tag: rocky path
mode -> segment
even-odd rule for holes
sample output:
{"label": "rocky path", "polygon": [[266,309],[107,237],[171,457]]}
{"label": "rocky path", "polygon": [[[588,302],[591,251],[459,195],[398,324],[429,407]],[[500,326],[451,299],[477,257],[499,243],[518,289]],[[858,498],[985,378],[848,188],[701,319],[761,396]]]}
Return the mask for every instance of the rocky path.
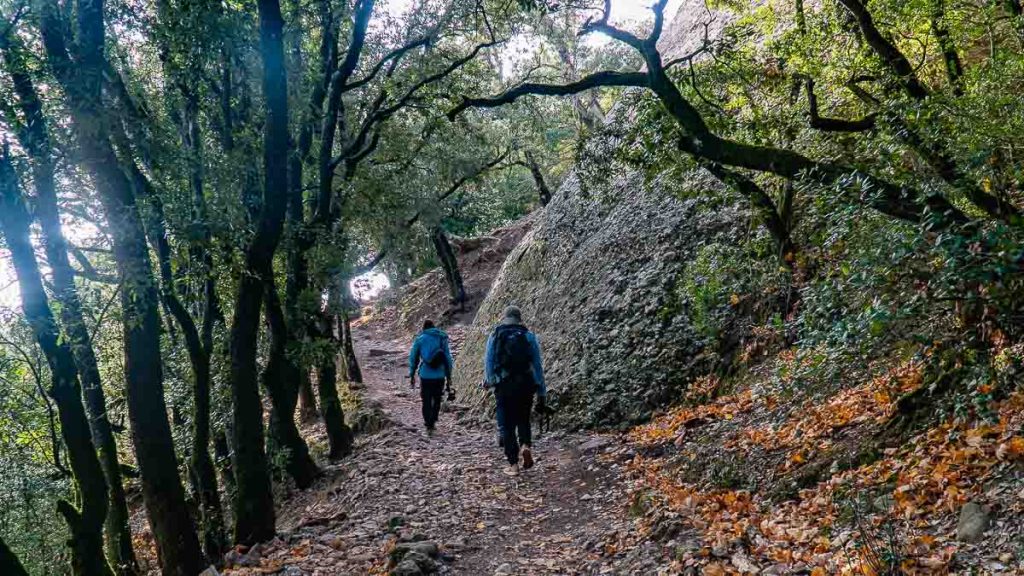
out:
{"label": "rocky path", "polygon": [[325,475],[313,489],[296,493],[285,502],[279,518],[280,538],[245,554],[235,554],[232,573],[329,574],[417,574],[516,575],[621,573],[610,566],[613,559],[604,543],[631,529],[631,521],[626,517],[618,464],[598,461],[597,455],[611,448],[607,439],[597,436],[550,434],[535,440],[536,468],[512,479],[502,474],[503,457],[496,443],[493,426],[485,426],[455,403],[445,403],[435,436],[427,437],[421,423],[418,390],[411,390],[405,376],[406,342],[378,340],[365,333],[357,335],[365,381],[363,405],[376,412],[383,426],[379,431],[359,435],[354,456],[325,470]]}

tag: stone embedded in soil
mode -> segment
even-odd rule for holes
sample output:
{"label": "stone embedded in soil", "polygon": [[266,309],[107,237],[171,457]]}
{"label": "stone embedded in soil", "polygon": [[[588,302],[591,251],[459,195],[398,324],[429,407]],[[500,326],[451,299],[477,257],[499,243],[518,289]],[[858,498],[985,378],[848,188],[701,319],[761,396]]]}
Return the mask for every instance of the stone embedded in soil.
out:
{"label": "stone embedded in soil", "polygon": [[985,532],[989,527],[991,519],[987,508],[975,502],[967,502],[962,508],[957,528],[957,540],[965,542],[974,543],[981,540]]}
{"label": "stone embedded in soil", "polygon": [[392,350],[377,348],[370,348],[367,353],[369,357],[379,357],[383,356],[400,354],[403,352],[396,350]]}
{"label": "stone embedded in soil", "polygon": [[402,562],[391,571],[391,576],[420,576],[424,573],[415,562],[411,560],[407,560]]}
{"label": "stone embedded in soil", "polygon": [[417,542],[405,542],[397,544],[391,552],[391,562],[396,564],[401,562],[408,558],[414,552],[429,558],[438,558],[440,549],[437,543],[430,541],[421,541]]}
{"label": "stone embedded in soil", "polygon": [[585,452],[591,452],[600,450],[608,446],[612,443],[611,439],[604,437],[595,437],[583,442],[579,447],[580,451]]}

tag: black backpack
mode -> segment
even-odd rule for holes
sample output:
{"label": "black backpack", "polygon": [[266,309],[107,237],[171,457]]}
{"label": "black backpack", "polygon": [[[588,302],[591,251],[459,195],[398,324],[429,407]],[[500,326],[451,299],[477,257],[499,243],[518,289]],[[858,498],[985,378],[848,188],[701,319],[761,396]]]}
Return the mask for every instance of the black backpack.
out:
{"label": "black backpack", "polygon": [[503,372],[510,376],[518,376],[531,375],[532,346],[528,338],[528,329],[521,325],[501,325],[495,330],[496,348],[496,365],[500,374]]}
{"label": "black backpack", "polygon": [[446,338],[438,337],[438,347],[430,357],[425,359],[425,363],[431,368],[436,369],[447,365],[447,357],[445,353]]}

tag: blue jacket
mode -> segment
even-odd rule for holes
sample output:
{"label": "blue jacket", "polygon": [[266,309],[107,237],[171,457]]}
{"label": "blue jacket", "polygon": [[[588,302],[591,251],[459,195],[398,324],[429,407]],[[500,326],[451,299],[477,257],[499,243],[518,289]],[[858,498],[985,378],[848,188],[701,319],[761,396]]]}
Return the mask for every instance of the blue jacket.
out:
{"label": "blue jacket", "polygon": [[[453,359],[450,351],[447,333],[435,327],[422,331],[414,341],[409,356],[409,377],[415,374],[418,366],[420,379],[445,379],[453,364]],[[446,358],[447,368],[443,365],[436,368],[429,366],[427,362],[439,348],[443,349]]]}
{"label": "blue jacket", "polygon": [[[526,336],[531,346],[531,365],[535,381],[538,387],[538,395],[545,398],[548,393],[544,379],[543,366],[540,348],[536,335],[532,332],[528,331]],[[492,387],[499,381],[494,335],[493,330],[487,340],[485,358],[485,386]]]}

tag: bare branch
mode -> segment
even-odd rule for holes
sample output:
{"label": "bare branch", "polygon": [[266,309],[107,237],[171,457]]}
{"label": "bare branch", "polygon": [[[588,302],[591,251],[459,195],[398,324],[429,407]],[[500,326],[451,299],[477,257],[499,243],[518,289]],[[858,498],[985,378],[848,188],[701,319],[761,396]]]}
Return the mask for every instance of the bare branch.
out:
{"label": "bare branch", "polygon": [[455,60],[442,70],[436,73],[426,76],[409,88],[404,95],[391,105],[383,107],[388,95],[386,91],[382,91],[372,105],[356,136],[340,155],[333,160],[330,165],[331,169],[335,168],[341,163],[351,158],[362,150],[369,135],[375,126],[385,121],[400,110],[409,104],[420,90],[429,85],[442,80],[475,58],[481,50],[496,45],[498,41],[491,41],[479,44],[466,55]]}
{"label": "bare branch", "polygon": [[524,83],[497,96],[484,98],[464,98],[462,102],[447,113],[447,117],[452,120],[468,108],[492,108],[512,103],[524,96],[531,95],[558,96],[570,95],[599,87],[646,87],[647,75],[641,72],[630,72],[602,71],[587,76],[575,82],[562,85],[535,83]]}
{"label": "bare branch", "polygon": [[654,26],[652,31],[646,42],[651,48],[655,47],[658,40],[659,40],[663,30],[665,17],[664,16],[664,12],[667,6],[668,0],[658,0],[651,8],[655,16]]}
{"label": "bare branch", "polygon": [[339,86],[345,86],[351,78],[357,68],[365,43],[367,29],[374,9],[375,0],[359,0],[355,10],[353,21],[353,34],[345,57],[336,73],[339,79]]}
{"label": "bare branch", "polygon": [[[439,203],[450,197],[469,181],[476,178],[497,166],[511,154],[511,149],[504,152],[475,170],[462,176],[458,179],[443,192],[436,197],[435,201]],[[406,221],[406,227],[410,227],[416,223],[422,215],[422,211],[417,211],[415,215]]]}
{"label": "bare branch", "polygon": [[428,35],[413,41],[392,51],[383,57],[373,68],[367,75],[360,79],[346,84],[343,89],[343,92],[348,92],[359,88],[367,84],[372,81],[386,64],[392,61],[395,63],[399,62],[404,55],[410,51],[418,47],[429,45],[433,37]]}
{"label": "bare branch", "polygon": [[859,132],[873,129],[876,125],[876,119],[877,115],[873,113],[856,120],[848,120],[825,117],[821,117],[819,113],[817,97],[814,91],[814,80],[807,77],[804,81],[806,94],[809,108],[808,113],[810,127],[818,130],[832,132]]}
{"label": "bare branch", "polygon": [[69,247],[69,252],[78,263],[82,269],[75,271],[76,275],[95,282],[110,284],[117,284],[119,279],[114,275],[104,274],[98,271],[84,253],[82,249],[75,247]]}
{"label": "bare branch", "polygon": [[929,91],[918,79],[914,68],[906,57],[891,41],[884,37],[875,24],[872,14],[861,0],[838,0],[855,18],[864,38],[867,43],[894,74],[907,94],[917,100],[921,100],[928,96]]}

